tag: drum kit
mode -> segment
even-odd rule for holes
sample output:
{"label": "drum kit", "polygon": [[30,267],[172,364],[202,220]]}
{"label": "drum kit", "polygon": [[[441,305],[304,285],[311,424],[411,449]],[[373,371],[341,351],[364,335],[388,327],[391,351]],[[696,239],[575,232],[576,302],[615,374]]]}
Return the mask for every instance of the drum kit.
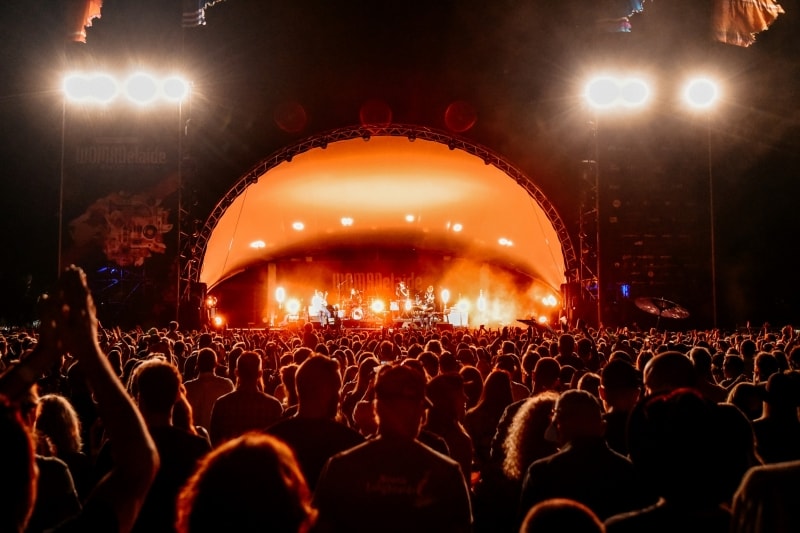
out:
{"label": "drum kit", "polygon": [[[390,316],[392,320],[397,320],[418,323],[422,326],[431,325],[438,319],[434,303],[431,298],[416,295],[390,301],[388,310],[382,311],[375,311],[372,306],[378,298],[374,297],[365,297],[362,291],[352,287],[349,292],[340,295],[339,304],[335,305],[328,305],[325,297],[328,294],[315,291],[315,308],[320,309],[324,308],[330,312],[330,318],[334,318],[339,322],[346,320],[358,321],[371,320],[377,320],[382,322]],[[321,314],[327,315],[326,311],[321,311]]]}

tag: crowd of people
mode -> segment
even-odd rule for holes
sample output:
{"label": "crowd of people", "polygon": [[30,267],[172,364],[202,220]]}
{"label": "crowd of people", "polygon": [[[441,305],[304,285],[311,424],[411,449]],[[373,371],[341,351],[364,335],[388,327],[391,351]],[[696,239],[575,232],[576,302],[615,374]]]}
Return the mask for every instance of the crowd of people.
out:
{"label": "crowd of people", "polygon": [[715,532],[800,531],[800,335],[791,326],[745,331],[674,331],[591,328],[581,323],[555,330],[539,327],[372,330],[319,329],[309,322],[298,329],[183,331],[177,321],[158,329],[124,331],[99,325],[82,270],[67,268],[54,291],[41,299],[41,326],[35,331],[13,331],[0,336],[0,437],[3,467],[0,485],[0,531],[38,532],[51,531],[269,531],[314,532],[362,531],[589,532],[694,531]]}

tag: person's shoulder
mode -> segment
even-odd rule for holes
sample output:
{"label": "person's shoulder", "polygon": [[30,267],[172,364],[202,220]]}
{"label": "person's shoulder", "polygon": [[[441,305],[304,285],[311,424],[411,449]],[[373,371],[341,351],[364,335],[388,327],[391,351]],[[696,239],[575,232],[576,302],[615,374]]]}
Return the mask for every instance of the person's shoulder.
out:
{"label": "person's shoulder", "polygon": [[40,475],[45,472],[57,474],[61,471],[68,471],[69,468],[66,462],[55,456],[45,456],[36,454],[36,463],[40,473]]}

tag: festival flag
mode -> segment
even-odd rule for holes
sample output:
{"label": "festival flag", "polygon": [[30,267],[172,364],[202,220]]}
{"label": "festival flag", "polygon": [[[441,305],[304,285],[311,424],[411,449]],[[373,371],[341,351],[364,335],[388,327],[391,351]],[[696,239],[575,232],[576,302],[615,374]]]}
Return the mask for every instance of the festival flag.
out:
{"label": "festival flag", "polygon": [[101,17],[101,13],[103,2],[102,0],[70,0],[67,4],[67,19],[69,26],[67,37],[68,41],[86,43],[86,28],[91,27],[93,20]]}
{"label": "festival flag", "polygon": [[755,42],[757,33],[767,30],[780,14],[786,13],[782,7],[773,0],[715,0],[712,17],[713,33],[715,40],[726,44],[747,47]]}

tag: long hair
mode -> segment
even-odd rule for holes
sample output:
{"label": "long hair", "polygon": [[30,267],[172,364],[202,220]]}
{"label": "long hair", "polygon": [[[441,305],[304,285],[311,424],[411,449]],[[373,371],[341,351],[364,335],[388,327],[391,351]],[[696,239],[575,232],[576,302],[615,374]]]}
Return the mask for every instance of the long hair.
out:
{"label": "long hair", "polygon": [[195,472],[182,489],[178,497],[176,527],[179,533],[206,531],[228,531],[247,532],[268,531],[286,533],[308,532],[316,521],[316,511],[311,504],[311,493],[291,449],[277,438],[264,434],[252,432],[227,442],[205,456]]}
{"label": "long hair", "polygon": [[69,452],[73,453],[81,451],[82,445],[80,420],[73,406],[65,397],[55,394],[48,394],[41,397],[38,402],[35,429],[46,436],[55,447],[57,456]]}
{"label": "long hair", "polygon": [[551,420],[551,415],[559,395],[553,391],[545,391],[526,400],[514,417],[503,445],[506,454],[503,466],[504,472],[509,479],[521,482],[528,466],[535,460],[555,452],[556,446],[545,439],[544,434]]}

